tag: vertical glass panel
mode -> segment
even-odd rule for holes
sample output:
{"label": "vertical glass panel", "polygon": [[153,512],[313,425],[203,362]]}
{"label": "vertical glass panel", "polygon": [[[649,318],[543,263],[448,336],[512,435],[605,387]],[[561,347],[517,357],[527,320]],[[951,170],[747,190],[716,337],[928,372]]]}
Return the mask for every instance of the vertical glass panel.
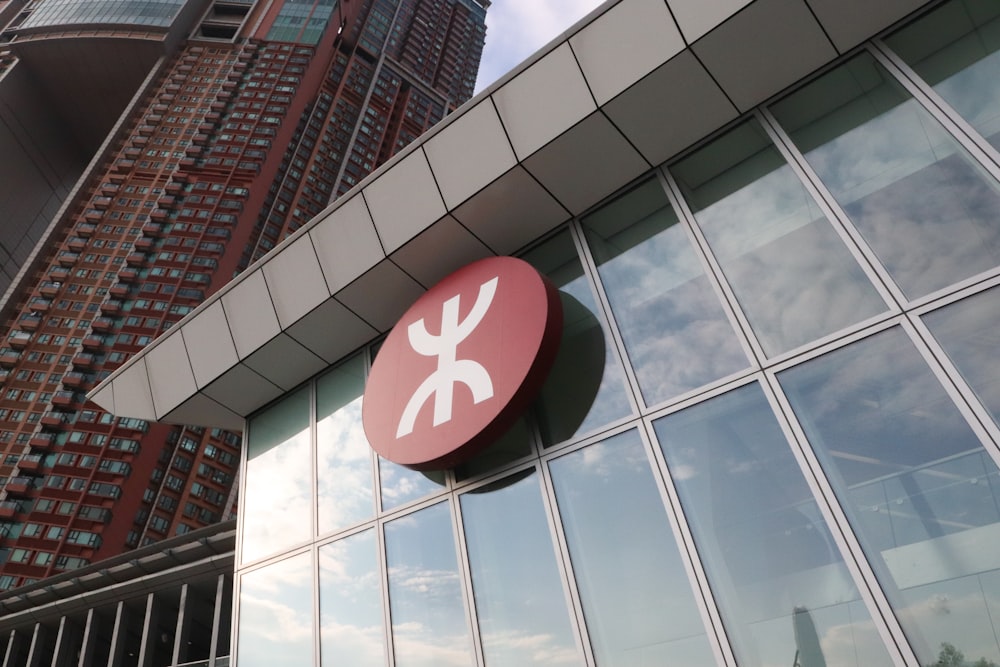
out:
{"label": "vertical glass panel", "polygon": [[583,665],[584,661],[576,643],[568,615],[561,575],[555,561],[554,549],[536,472],[530,469],[461,496],[461,506],[485,661],[489,667],[518,667],[532,665]]}
{"label": "vertical glass panel", "polygon": [[559,508],[596,660],[603,667],[642,667],[653,665],[711,666],[715,662],[659,491],[656,486],[641,439],[634,430],[553,460],[549,465]]}
{"label": "vertical glass panel", "polygon": [[258,570],[242,575],[239,604],[239,630],[238,645],[239,663],[241,667],[271,667],[278,665],[293,667],[313,667],[313,583],[311,554],[307,552],[272,564]]}
{"label": "vertical glass panel", "polygon": [[945,4],[886,39],[886,43],[996,148],[1000,149],[1000,77],[996,76],[1000,68],[1000,4],[992,0],[956,0]]}
{"label": "vertical glass panel", "polygon": [[902,329],[891,329],[777,375],[866,552],[922,664],[933,665],[941,651],[953,646],[971,660],[1000,661],[999,618],[988,613],[1000,597],[996,573],[1000,564],[1000,486],[997,468]]}
{"label": "vertical glass panel", "polygon": [[772,111],[907,296],[917,298],[1000,264],[1000,199],[996,183],[920,105],[867,53],[863,53],[779,102]]}
{"label": "vertical glass panel", "polygon": [[319,548],[320,620],[322,666],[327,667],[383,667],[386,663],[378,556],[374,530],[367,530]]}
{"label": "vertical glass panel", "polygon": [[374,499],[372,489],[372,453],[364,433],[362,422],[362,397],[364,390],[364,359],[358,355],[317,380],[316,389],[317,413],[317,467],[318,529],[320,534],[351,525],[374,516]]}
{"label": "vertical glass panel", "polygon": [[303,388],[249,420],[247,444],[248,460],[245,493],[240,500],[244,517],[243,530],[242,563],[278,552],[284,548],[308,540],[311,534],[312,503],[309,388]]}
{"label": "vertical glass panel", "polygon": [[475,664],[462,594],[461,579],[458,569],[452,521],[449,506],[446,501],[385,524],[385,534],[389,592],[396,667],[467,667]]}
{"label": "vertical glass panel", "polygon": [[745,123],[671,168],[718,262],[766,353],[774,356],[887,310],[886,306],[804,186],[755,120]]}
{"label": "vertical glass panel", "polygon": [[995,422],[1000,425],[1000,288],[996,287],[925,315],[923,320],[956,367],[990,413]]}
{"label": "vertical glass panel", "polygon": [[724,618],[741,666],[813,664],[831,667],[863,667],[892,664],[792,452],[758,384],[751,384],[654,422],[654,428]]}
{"label": "vertical glass panel", "polygon": [[560,290],[564,320],[563,332],[558,356],[536,404],[536,413],[543,443],[548,446],[596,429],[631,413],[626,391],[626,378],[607,331],[606,323],[586,277],[570,233],[565,231],[529,252],[523,258],[551,280]]}
{"label": "vertical glass panel", "polygon": [[746,368],[748,364],[734,331],[684,230],[658,182],[653,178],[584,219],[584,227],[605,289],[647,404],[655,404]]}
{"label": "vertical glass panel", "polygon": [[379,457],[378,461],[380,473],[381,497],[383,510],[388,511],[441,490],[445,485],[445,473],[441,471],[430,471],[418,472],[399,465]]}

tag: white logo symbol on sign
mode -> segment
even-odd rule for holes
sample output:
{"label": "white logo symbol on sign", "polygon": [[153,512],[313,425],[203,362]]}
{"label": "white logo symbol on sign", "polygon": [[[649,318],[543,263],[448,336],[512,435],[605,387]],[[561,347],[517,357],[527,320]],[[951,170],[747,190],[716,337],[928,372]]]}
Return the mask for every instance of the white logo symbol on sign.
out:
{"label": "white logo symbol on sign", "polygon": [[435,395],[433,425],[437,426],[451,420],[454,384],[460,381],[471,389],[475,405],[494,396],[491,376],[480,363],[467,359],[457,360],[457,346],[469,336],[481,322],[493,301],[498,283],[498,276],[480,285],[479,293],[471,311],[462,322],[458,322],[460,294],[450,298],[443,304],[441,334],[437,336],[428,333],[423,318],[409,325],[407,332],[411,347],[421,356],[438,356],[437,369],[421,383],[408,402],[403,412],[396,434],[398,438],[412,433],[418,412],[430,397]]}

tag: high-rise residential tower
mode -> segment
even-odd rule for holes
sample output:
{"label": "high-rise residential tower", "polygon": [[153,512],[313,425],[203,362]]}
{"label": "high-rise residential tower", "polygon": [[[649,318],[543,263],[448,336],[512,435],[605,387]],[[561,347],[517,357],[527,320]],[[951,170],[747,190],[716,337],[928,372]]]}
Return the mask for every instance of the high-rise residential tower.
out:
{"label": "high-rise residential tower", "polygon": [[[485,36],[486,0],[327,0],[242,1],[0,0],[0,155],[0,257],[2,282],[0,364],[0,590],[232,516],[239,437],[225,430],[173,427],[114,417],[85,402],[85,392],[228,281],[471,95]],[[236,346],[253,345],[258,332],[250,328],[232,331]]]}

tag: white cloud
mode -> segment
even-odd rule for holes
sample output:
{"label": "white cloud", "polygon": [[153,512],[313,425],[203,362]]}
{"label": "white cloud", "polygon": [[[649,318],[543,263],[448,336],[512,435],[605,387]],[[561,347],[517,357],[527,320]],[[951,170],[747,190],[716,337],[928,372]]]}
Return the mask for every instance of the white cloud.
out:
{"label": "white cloud", "polygon": [[487,12],[487,37],[476,85],[477,92],[494,82],[603,2],[605,0],[495,0]]}

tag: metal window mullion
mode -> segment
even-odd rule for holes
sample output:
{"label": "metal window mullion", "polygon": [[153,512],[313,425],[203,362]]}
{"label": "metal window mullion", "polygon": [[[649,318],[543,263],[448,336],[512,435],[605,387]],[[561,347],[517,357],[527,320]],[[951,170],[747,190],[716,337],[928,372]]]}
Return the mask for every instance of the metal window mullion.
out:
{"label": "metal window mullion", "polygon": [[[179,664],[188,660],[187,645],[191,618],[194,612],[188,610],[190,590],[189,584],[185,582],[181,587],[177,613],[174,624],[174,640],[172,650],[172,664]],[[185,653],[182,657],[182,651]]]}
{"label": "metal window mullion", "polygon": [[321,604],[320,595],[319,548],[314,540],[309,549],[309,553],[312,560],[311,567],[311,572],[313,581],[312,588],[312,613],[313,657],[312,664],[318,667],[322,664],[321,633],[322,629],[322,625],[320,621],[320,613]]}
{"label": "metal window mullion", "polygon": [[631,362],[628,351],[599,273],[596,262],[592,255],[581,223],[574,219],[569,226],[584,272],[587,277],[598,306],[602,310],[607,331],[611,334],[612,346],[617,354],[626,378],[629,391],[627,391],[629,403],[634,415],[642,414],[646,408],[639,383]]}
{"label": "metal window mullion", "polygon": [[[225,599],[225,573],[217,576],[215,594],[213,601],[213,610],[209,652],[207,667],[215,667],[218,651],[218,641],[220,636],[222,609]],[[235,610],[237,598],[235,594],[235,580],[238,578],[234,576],[234,593],[232,603],[230,630],[230,645],[228,653],[234,656],[233,660],[235,665],[234,639],[237,634],[233,631],[235,627]]]}
{"label": "metal window mullion", "polygon": [[159,609],[157,602],[156,594],[152,592],[147,595],[145,609],[144,618],[139,650],[138,667],[150,667],[152,658],[153,649],[152,644],[157,639],[154,634],[159,623]]}
{"label": "metal window mullion", "polygon": [[459,494],[450,493],[447,500],[450,506],[453,525],[453,532],[457,554],[457,561],[462,587],[463,602],[466,608],[466,616],[470,632],[477,667],[484,667],[485,659],[474,596],[474,587],[471,574],[471,565],[469,561]]}
{"label": "metal window mullion", "polygon": [[[8,636],[8,640],[3,662],[1,667],[14,667],[13,663],[16,657],[16,643],[19,639],[16,629],[12,629]],[[92,613],[92,609],[89,611]]]}
{"label": "metal window mullion", "polygon": [[895,314],[899,312],[908,299],[856,226],[792,140],[767,108],[759,108],[757,117],[762,126],[831,224],[870,281]]}
{"label": "metal window mullion", "polygon": [[717,603],[698,553],[693,536],[682,507],[679,495],[670,475],[662,452],[658,446],[650,417],[644,417],[640,432],[652,469],[655,482],[666,512],[692,592],[706,631],[706,635],[717,663],[729,667],[737,667],[737,661]]}
{"label": "metal window mullion", "polygon": [[879,581],[871,566],[848,518],[808,439],[776,377],[777,370],[765,371],[761,386],[787,440],[830,531],[844,558],[844,562],[851,575],[894,664],[909,667],[921,666],[900,625]]}
{"label": "metal window mullion", "polygon": [[240,601],[242,586],[243,573],[238,572],[234,575],[233,582],[233,595],[232,604],[233,614],[231,622],[230,647],[231,665],[238,665],[239,661],[238,650],[240,637],[238,632],[241,628],[239,623]]}
{"label": "metal window mullion", "polygon": [[[247,484],[250,449],[249,447],[251,435],[249,427],[249,419],[244,419],[244,423],[242,443],[243,445],[240,449],[240,463],[238,473],[238,487],[237,497],[241,499],[247,497]],[[237,513],[237,533],[235,544],[234,562],[237,570],[243,564],[242,555],[243,551],[242,547],[245,529],[245,503],[241,503]],[[233,632],[234,638],[237,632]]]}
{"label": "metal window mullion", "polygon": [[313,581],[312,590],[312,612],[313,665],[319,667],[322,663],[321,640],[320,634],[322,629],[320,619],[320,586],[319,557],[317,543],[319,532],[318,508],[319,498],[318,473],[319,469],[318,450],[318,385],[317,380],[314,376],[309,382],[309,434],[311,455],[310,459],[311,499],[310,505],[311,517],[311,531],[309,552],[312,558],[311,571]]}
{"label": "metal window mullion", "polygon": [[394,667],[394,651],[388,582],[388,570],[384,530],[385,522],[381,519],[375,522],[374,529],[376,533],[378,568],[380,586],[382,614],[384,656],[385,664],[389,667]]}
{"label": "metal window mullion", "polygon": [[117,603],[113,628],[107,663],[107,667],[120,667],[122,662],[121,658],[124,651],[124,636],[126,632],[124,626],[126,622],[125,617],[125,603],[123,599]]}
{"label": "metal window mullion", "polygon": [[975,434],[994,463],[1000,469],[1000,429],[974,391],[920,318],[913,314],[907,314],[902,326],[909,334],[915,346]]}
{"label": "metal window mullion", "polygon": [[[96,627],[98,622],[94,607],[88,608],[82,636],[79,648],[79,657],[76,663],[77,667],[88,667],[93,664],[93,653],[97,643],[96,639],[97,631]],[[210,663],[209,667],[213,667]]]}
{"label": "metal window mullion", "polygon": [[943,125],[945,129],[989,171],[994,178],[1000,181],[1000,153],[942,97],[907,64],[881,39],[876,39],[868,44],[868,50],[903,86],[919,104]]}
{"label": "metal window mullion", "polygon": [[[381,474],[378,456],[373,449],[369,446],[369,454],[371,462],[371,472],[373,488],[375,517],[381,517],[384,513],[381,494]],[[373,345],[369,344],[364,349],[363,367],[364,387],[367,388],[367,384],[371,371],[374,359]],[[379,526],[380,539],[380,553],[384,553],[384,543],[381,536],[381,529]]]}
{"label": "metal window mullion", "polygon": [[25,667],[40,667],[41,655],[43,648],[45,630],[40,621],[36,622],[34,628],[29,648],[28,655]]}
{"label": "metal window mullion", "polygon": [[596,667],[596,660],[586,621],[567,542],[559,513],[553,485],[549,470],[549,462],[543,462],[539,467],[542,499],[552,539],[556,564],[562,578],[570,620],[575,630],[578,647],[582,652],[588,667]]}
{"label": "metal window mullion", "polygon": [[697,223],[695,216],[682,194],[679,185],[667,168],[663,167],[658,172],[672,205],[677,213],[680,224],[684,226],[708,278],[724,308],[731,325],[740,335],[740,341],[746,355],[751,361],[754,369],[759,369],[767,356],[727,279],[719,263]]}

